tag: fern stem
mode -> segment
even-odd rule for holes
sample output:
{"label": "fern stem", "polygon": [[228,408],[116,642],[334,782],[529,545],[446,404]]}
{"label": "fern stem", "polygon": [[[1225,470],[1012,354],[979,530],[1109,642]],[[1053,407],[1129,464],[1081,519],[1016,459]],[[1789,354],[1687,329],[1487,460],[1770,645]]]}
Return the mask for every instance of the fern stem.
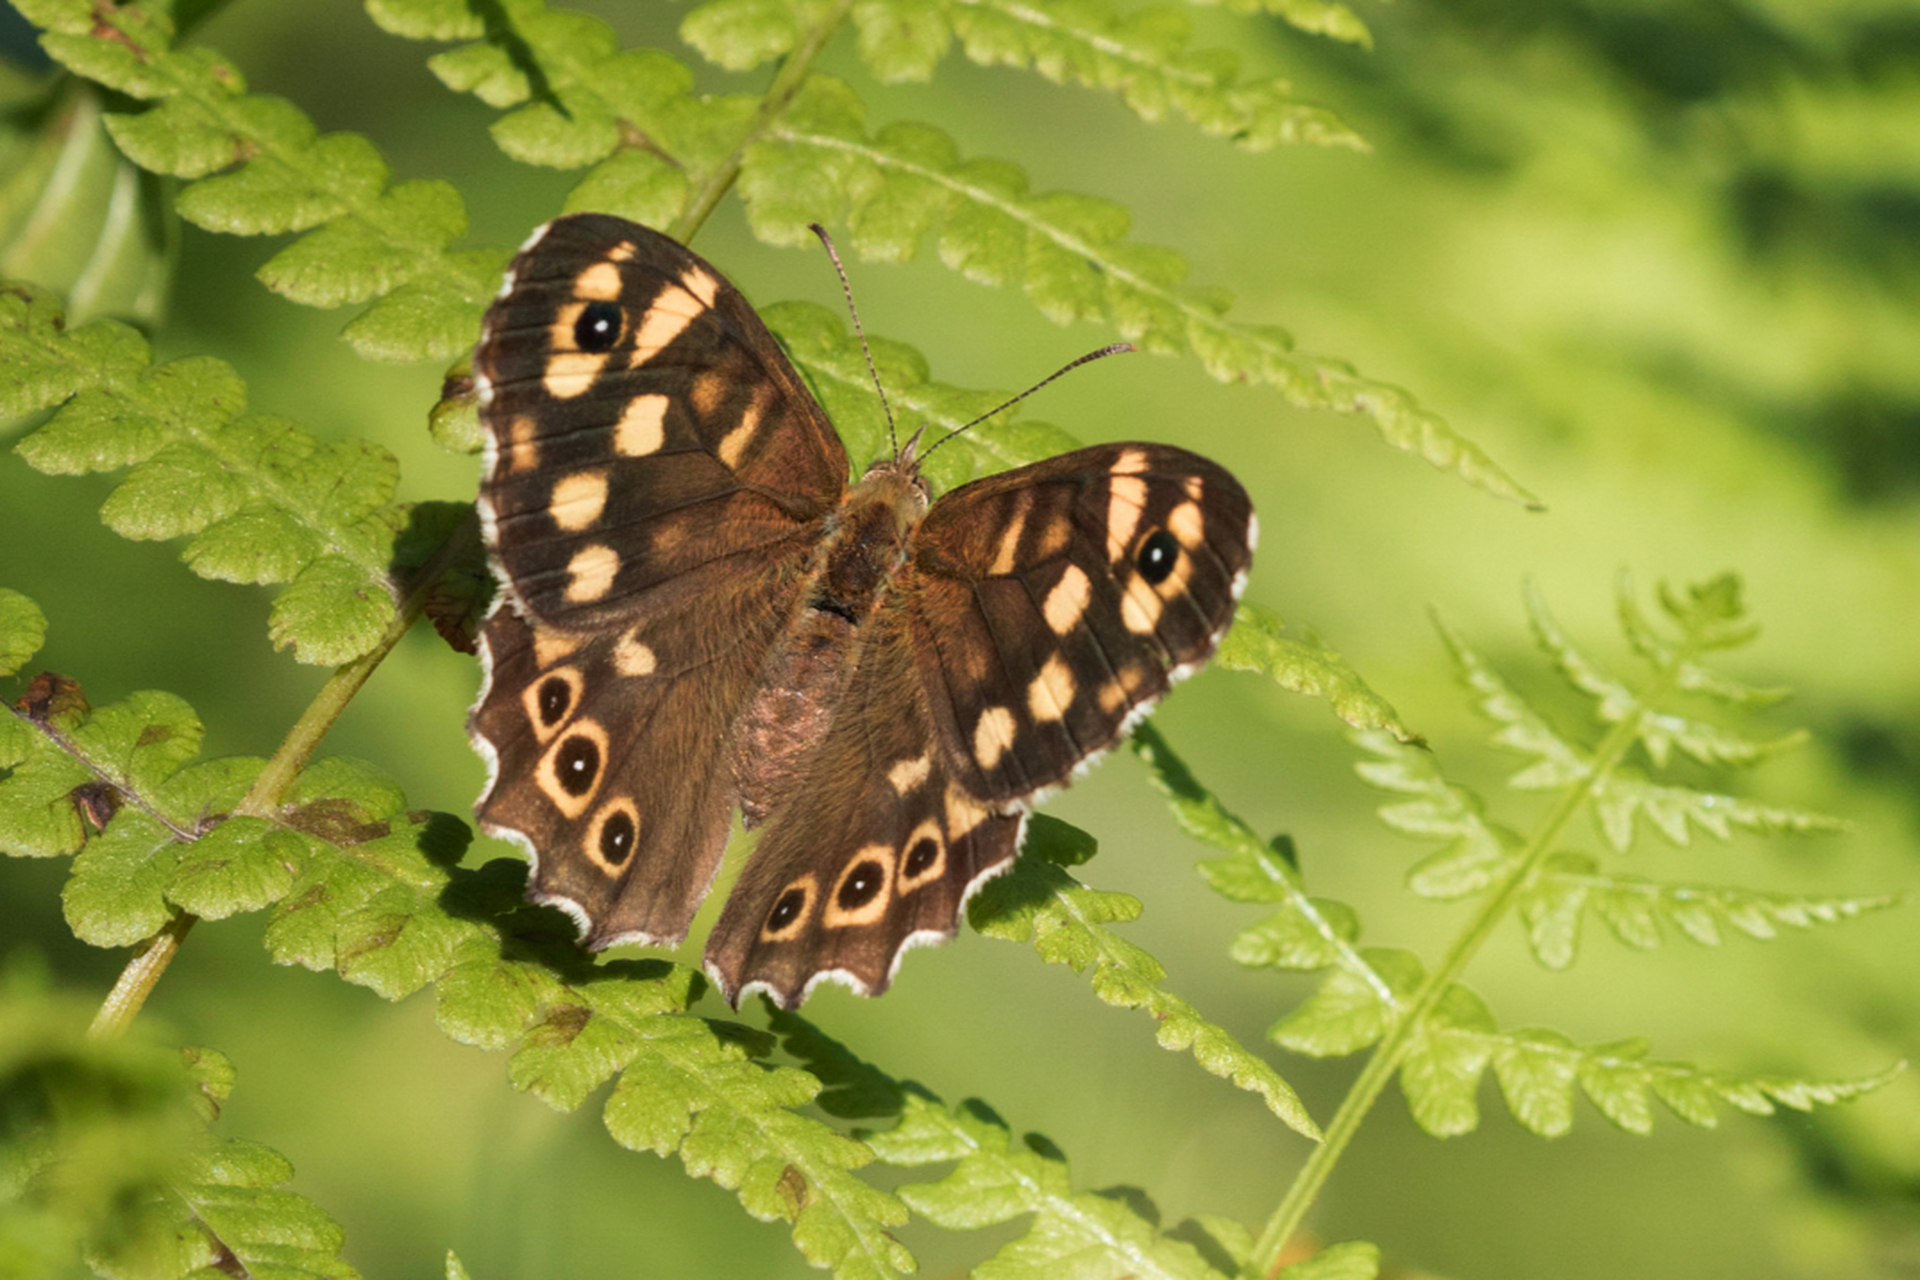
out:
{"label": "fern stem", "polygon": [[848,18],[853,0],[840,0],[817,25],[807,31],[791,53],[784,59],[761,99],[754,121],[728,156],[707,174],[667,233],[684,243],[689,242],[738,179],[747,149],[783,114],[805,82],[826,45]]}
{"label": "fern stem", "polygon": [[1295,1233],[1349,1142],[1399,1066],[1407,1050],[1435,1008],[1506,915],[1520,889],[1529,881],[1579,810],[1593,798],[1636,741],[1646,713],[1676,690],[1679,670],[1694,656],[1694,646],[1687,642],[1657,671],[1654,679],[1594,750],[1591,767],[1581,784],[1568,788],[1530,836],[1514,870],[1498,885],[1414,994],[1406,1009],[1378,1045],[1326,1128],[1324,1140],[1309,1156],[1260,1236],[1251,1255],[1248,1274],[1273,1277],[1281,1270],[1281,1251]]}
{"label": "fern stem", "polygon": [[124,1032],[177,952],[184,938],[198,920],[198,916],[180,911],[142,945],[126,966],[91,1023],[87,1034],[94,1039],[114,1038]]}

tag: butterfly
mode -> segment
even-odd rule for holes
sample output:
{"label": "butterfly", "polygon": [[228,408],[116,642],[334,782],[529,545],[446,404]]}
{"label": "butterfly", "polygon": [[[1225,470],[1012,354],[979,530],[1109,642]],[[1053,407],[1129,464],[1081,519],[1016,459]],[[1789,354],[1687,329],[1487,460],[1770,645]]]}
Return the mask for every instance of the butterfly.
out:
{"label": "butterfly", "polygon": [[1029,809],[1121,739],[1169,686],[1205,661],[1231,620],[1257,535],[1245,489],[1220,465],[1174,446],[1131,442],[1085,448],[964,485],[931,502],[918,436],[850,481],[848,453],[815,397],[746,299],[713,266],[665,235],[614,216],[579,213],[545,224],[522,247],[484,321],[473,370],[487,446],[478,504],[499,593],[481,632],[484,683],[469,728],[491,774],[476,809],[483,829],[526,846],[532,861],[528,897],[573,916],[587,947],[679,944],[719,870],[735,808],[760,836],[708,939],[704,968],[731,1004],[758,990],[791,1009],[825,979],[878,995],[912,945],[951,938],[968,895],[1015,859]]}

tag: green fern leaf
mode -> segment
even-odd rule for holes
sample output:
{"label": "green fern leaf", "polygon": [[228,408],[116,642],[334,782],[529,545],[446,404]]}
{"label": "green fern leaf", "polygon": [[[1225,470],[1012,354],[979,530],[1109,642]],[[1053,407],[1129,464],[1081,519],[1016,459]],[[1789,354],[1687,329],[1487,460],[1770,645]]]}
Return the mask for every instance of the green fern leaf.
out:
{"label": "green fern leaf", "polygon": [[1732,705],[1759,708],[1777,704],[1790,695],[1785,688],[1757,688],[1732,679],[1683,657],[1675,643],[1659,633],[1639,606],[1630,575],[1623,571],[1620,575],[1616,592],[1618,614],[1622,630],[1634,651],[1658,670],[1675,669],[1678,687],[1683,691],[1713,698]]}
{"label": "green fern leaf", "polygon": [[1311,1258],[1289,1266],[1278,1272],[1278,1280],[1375,1280],[1379,1273],[1379,1251],[1377,1246],[1365,1241],[1348,1241],[1324,1247]]}
{"label": "green fern leaf", "polygon": [[1475,696],[1475,710],[1500,727],[1492,740],[1496,745],[1539,758],[1537,762],[1508,779],[1508,785],[1520,789],[1557,789],[1585,780],[1592,770],[1586,754],[1558,734],[1541,715],[1435,614],[1433,620],[1453,658],[1460,681]]}
{"label": "green fern leaf", "polygon": [[200,356],[149,367],[144,345],[117,324],[96,321],[68,335],[57,328],[57,314],[33,304],[0,316],[0,359],[42,369],[59,361],[66,376],[38,383],[43,394],[65,391],[70,398],[18,450],[31,466],[53,475],[132,468],[102,506],[102,520],[122,536],[144,540],[193,535],[181,558],[202,577],[246,583],[292,583],[276,600],[270,626],[273,641],[303,661],[333,665],[355,658],[372,647],[395,615],[391,569],[407,510],[390,504],[398,467],[385,449],[358,441],[322,446],[302,427],[283,420],[241,415],[246,390],[227,364]]}
{"label": "green fern leaf", "polygon": [[1685,848],[1695,828],[1726,841],[1736,829],[1766,834],[1807,834],[1846,831],[1849,824],[1836,818],[1802,810],[1761,804],[1739,797],[1653,783],[1637,771],[1621,767],[1603,780],[1594,799],[1594,817],[1607,842],[1622,853],[1631,847],[1637,817],[1642,817],[1670,843]]}
{"label": "green fern leaf", "polygon": [[[470,345],[474,315],[492,291],[491,279],[476,284],[462,261],[445,247],[467,231],[463,205],[451,186],[437,181],[412,181],[389,189],[389,169],[368,140],[353,134],[320,135],[307,117],[282,99],[246,93],[240,74],[205,48],[175,49],[170,21],[160,10],[126,5],[99,16],[50,5],[34,11],[44,19],[43,47],[71,70],[152,106],[110,118],[107,125],[127,157],[152,172],[193,179],[175,201],[180,216],[206,229],[236,234],[312,233],[277,253],[261,270],[262,281],[298,301],[327,306],[383,295],[413,281],[424,285],[407,300],[416,323],[378,325],[361,353],[382,358],[447,357]],[[415,14],[417,26],[436,28],[433,16]],[[428,323],[417,314],[430,305],[437,311]]]}
{"label": "green fern leaf", "polygon": [[486,31],[483,19],[465,0],[366,0],[366,9],[376,24],[389,33],[418,40],[476,39]]}
{"label": "green fern leaf", "polygon": [[1105,926],[1134,919],[1141,913],[1138,900],[1126,895],[1092,890],[1074,880],[1062,867],[1081,863],[1093,854],[1092,841],[1085,833],[1044,815],[1031,818],[1024,853],[1009,873],[987,883],[969,904],[969,920],[980,933],[1012,941],[1030,942],[1043,959],[1089,975],[1093,989],[1102,1000],[1117,1007],[1146,1009],[1157,1021],[1156,1040],[1165,1049],[1190,1052],[1202,1068],[1260,1096],[1273,1113],[1298,1132],[1316,1137],[1318,1132],[1293,1089],[1271,1067],[1185,1001],[1160,988],[1166,971],[1155,959]]}
{"label": "green fern leaf", "polygon": [[1285,623],[1270,610],[1256,604],[1241,603],[1231,629],[1223,639],[1213,661],[1222,668],[1235,671],[1252,671],[1271,676],[1279,685],[1294,692],[1327,698],[1336,715],[1358,729],[1385,729],[1404,742],[1416,739],[1389,703],[1372,690],[1338,653],[1311,640],[1295,640],[1284,636]]}
{"label": "green fern leaf", "polygon": [[1636,876],[1602,873],[1593,859],[1580,854],[1556,853],[1521,891],[1519,903],[1536,957],[1547,967],[1558,969],[1570,964],[1577,948],[1580,922],[1588,908],[1598,913],[1622,942],[1637,949],[1652,949],[1663,940],[1660,922],[1664,919],[1704,946],[1718,944],[1726,927],[1758,940],[1772,940],[1784,929],[1808,929],[1820,924],[1836,924],[1901,904],[1900,896],[1812,897],[1697,884],[1663,884]]}
{"label": "green fern leaf", "polygon": [[1425,967],[1415,954],[1400,949],[1366,948],[1359,953],[1365,967],[1357,971],[1344,968],[1332,971],[1313,995],[1269,1030],[1269,1037],[1286,1048],[1317,1058],[1350,1055],[1376,1042],[1396,1022],[1425,975]]}
{"label": "green fern leaf", "polygon": [[1377,811],[1383,823],[1397,832],[1417,839],[1446,841],[1444,847],[1418,862],[1409,873],[1409,885],[1420,895],[1447,901],[1480,891],[1511,872],[1521,855],[1522,836],[1486,818],[1483,800],[1473,792],[1450,782],[1441,772],[1431,753],[1379,731],[1352,733],[1349,739],[1377,758],[1356,763],[1355,770],[1370,786],[1419,798],[1382,805]]}
{"label": "green fern leaf", "polygon": [[861,102],[843,82],[815,74],[796,94],[788,110],[745,149],[739,183],[755,233],[771,243],[801,243],[808,223],[830,221],[844,202],[858,249],[869,204],[877,201],[877,239],[889,259],[911,253],[923,222],[949,268],[985,285],[1021,283],[1030,301],[1055,320],[1096,319],[1154,351],[1192,351],[1215,377],[1273,384],[1298,405],[1369,413],[1389,442],[1494,493],[1528,502],[1534,501],[1481,452],[1397,389],[1372,382],[1333,362],[1294,354],[1285,333],[1228,322],[1222,295],[1180,287],[1186,263],[1171,251],[1125,242],[1128,214],[1111,203],[1067,194],[1031,195],[1023,171],[1002,161],[957,159],[951,143],[929,126],[891,126],[869,136]]}
{"label": "green fern leaf", "polygon": [[1496,1025],[1483,1000],[1465,987],[1450,985],[1430,1014],[1416,1027],[1400,1063],[1399,1081],[1416,1124],[1435,1137],[1450,1137],[1469,1132],[1478,1126],[1479,1114],[1476,1096],[1480,1080],[1493,1055],[1488,1036]]}
{"label": "green fern leaf", "polygon": [[44,643],[47,625],[45,615],[31,598],[10,589],[0,587],[0,676],[13,676],[38,652]]}
{"label": "green fern leaf", "polygon": [[1193,1245],[1163,1236],[1121,1196],[1073,1192],[1064,1155],[1041,1135],[1030,1135],[1017,1144],[1004,1121],[983,1103],[973,1100],[951,1109],[919,1092],[907,1094],[902,1118],[894,1128],[867,1137],[880,1161],[911,1167],[954,1160],[955,1168],[939,1181],[904,1185],[898,1195],[918,1214],[949,1230],[978,1230],[1029,1213],[1035,1217],[1028,1231],[969,1272],[979,1280],[1036,1280],[1067,1275],[1098,1280],[1132,1277],[1142,1280],[1211,1280],[1219,1277]]}
{"label": "green fern leaf", "polygon": [[953,30],[945,0],[861,0],[853,6],[852,17],[857,29],[858,49],[862,60],[882,82],[923,82],[931,79],[935,69],[951,47]]}
{"label": "green fern leaf", "polygon": [[799,5],[783,0],[711,0],[692,9],[680,25],[680,36],[710,62],[727,70],[745,71],[789,53],[800,41],[802,26]]}
{"label": "green fern leaf", "polygon": [[1491,1064],[1509,1110],[1523,1126],[1542,1137],[1557,1137],[1569,1131],[1573,1121],[1574,1089],[1578,1076],[1578,1056],[1571,1041],[1559,1032],[1528,1027],[1508,1034],[1492,1046]]}
{"label": "green fern leaf", "polygon": [[[1005,65],[1034,70],[1057,83],[1073,83],[1112,91],[1143,120],[1154,123],[1177,111],[1209,135],[1227,137],[1246,150],[1264,150],[1284,141],[1364,147],[1360,139],[1330,111],[1298,102],[1285,82],[1247,82],[1239,80],[1237,56],[1226,50],[1189,51],[1192,22],[1186,11],[1169,6],[1153,6],[1124,13],[1102,13],[1090,6],[1049,0],[1038,3],[1012,3],[1007,0],[971,0],[951,6],[949,19],[969,58],[982,65]],[[868,5],[855,13],[862,26],[862,52],[879,45],[887,59],[868,63],[882,79],[926,78],[946,45],[944,24],[918,23],[919,38],[901,58],[893,41],[865,38],[869,30],[884,34],[892,24],[891,5]],[[913,4],[901,7],[918,16],[925,6]]]}

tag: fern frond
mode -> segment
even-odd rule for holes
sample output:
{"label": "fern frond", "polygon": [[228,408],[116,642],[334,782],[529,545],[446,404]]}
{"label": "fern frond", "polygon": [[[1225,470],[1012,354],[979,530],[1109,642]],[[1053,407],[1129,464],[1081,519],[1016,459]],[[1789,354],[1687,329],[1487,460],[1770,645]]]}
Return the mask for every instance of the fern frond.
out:
{"label": "fern frond", "polygon": [[1638,604],[1631,575],[1623,570],[1619,576],[1616,588],[1617,611],[1622,631],[1635,652],[1655,668],[1675,670],[1677,687],[1683,691],[1717,699],[1731,705],[1759,708],[1776,704],[1789,696],[1789,690],[1780,687],[1757,688],[1732,679],[1705,666],[1681,657],[1676,642],[1660,634]]}
{"label": "fern frond", "polygon": [[1235,902],[1284,904],[1284,909],[1244,932],[1234,944],[1234,957],[1244,964],[1309,969],[1332,966],[1340,969],[1391,1007],[1394,992],[1353,944],[1359,933],[1357,917],[1345,904],[1308,897],[1291,856],[1291,843],[1281,836],[1269,845],[1203,785],[1150,724],[1143,722],[1135,729],[1130,745],[1148,767],[1155,786],[1167,796],[1177,822],[1189,835],[1226,852],[1226,857],[1200,863],[1202,874],[1219,894]]}
{"label": "fern frond", "polygon": [[1161,988],[1166,970],[1151,956],[1107,926],[1139,917],[1140,901],[1127,895],[1093,890],[1075,880],[1063,868],[1083,862],[1094,854],[1092,837],[1044,814],[1030,819],[1024,853],[1009,873],[988,882],[968,905],[969,921],[978,932],[1006,940],[1031,943],[1043,959],[1088,975],[1096,996],[1115,1007],[1144,1009],[1157,1021],[1156,1041],[1168,1050],[1189,1052],[1204,1069],[1260,1096],[1271,1112],[1298,1132],[1315,1137],[1318,1131],[1292,1087],[1261,1058],[1240,1044],[1229,1032],[1205,1019],[1190,1003]]}
{"label": "fern frond", "polygon": [[1701,829],[1725,841],[1735,828],[1765,834],[1801,834],[1838,832],[1849,829],[1845,821],[1815,812],[1762,804],[1736,796],[1654,783],[1637,771],[1622,766],[1599,783],[1593,800],[1596,822],[1610,845],[1622,853],[1632,845],[1635,817],[1642,817],[1669,842],[1680,847],[1688,846],[1692,829]]}
{"label": "fern frond", "polygon": [[866,1136],[877,1157],[887,1164],[910,1168],[951,1161],[955,1168],[939,1181],[906,1184],[897,1193],[917,1214],[949,1230],[977,1230],[1032,1213],[1030,1229],[969,1273],[983,1280],[1039,1280],[1066,1275],[1101,1280],[1134,1277],[1144,1280],[1225,1280],[1192,1244],[1161,1234],[1153,1222],[1137,1213],[1124,1195],[1074,1192],[1063,1152],[1038,1134],[1016,1142],[1004,1120],[977,1099],[951,1108],[918,1089],[905,1096],[901,1119],[893,1128]]}
{"label": "fern frond", "polygon": [[[1351,741],[1377,758],[1356,762],[1355,771],[1365,782],[1379,789],[1417,797],[1380,806],[1376,812],[1385,826],[1415,839],[1445,840],[1444,847],[1420,861],[1409,874],[1409,885],[1422,896],[1450,900],[1484,889],[1510,873],[1522,856],[1523,837],[1486,817],[1483,799],[1469,789],[1452,783],[1443,775],[1433,754],[1381,732],[1364,731],[1348,735]],[[1492,674],[1476,663],[1471,669],[1485,678]]]}
{"label": "fern frond", "polygon": [[450,525],[456,509],[440,505],[412,508],[392,501],[398,466],[384,448],[358,439],[323,445],[292,421],[244,413],[246,389],[230,365],[208,357],[192,357],[154,366],[145,341],[129,327],[104,319],[67,332],[54,302],[28,285],[0,291],[0,372],[21,371],[0,412],[13,418],[58,404],[51,418],[17,447],[27,463],[48,474],[81,474],[132,468],[101,508],[102,519],[114,532],[139,541],[191,536],[181,558],[201,577],[244,583],[289,584],[277,595],[269,620],[270,636],[303,662],[336,665],[370,651],[393,618],[400,547],[410,522]]}
{"label": "fern frond", "polygon": [[31,598],[11,589],[0,587],[0,676],[11,676],[20,670],[44,644],[47,626],[45,615]]}
{"label": "fern frond", "polygon": [[1268,1030],[1269,1038],[1282,1046],[1315,1058],[1351,1055],[1375,1043],[1403,1018],[1427,973],[1424,965],[1414,953],[1397,948],[1366,948],[1358,951],[1360,966],[1338,968],[1329,973],[1316,992]]}
{"label": "fern frond", "polygon": [[950,136],[930,126],[897,122],[868,133],[864,105],[841,81],[817,74],[798,89],[787,108],[750,141],[741,160],[740,187],[755,234],[771,243],[801,243],[809,223],[831,221],[844,205],[854,245],[865,257],[904,261],[936,230],[942,262],[978,284],[1019,285],[1040,312],[1059,322],[1086,319],[1105,323],[1150,350],[1193,354],[1215,378],[1272,384],[1296,406],[1368,413],[1386,441],[1491,492],[1529,504],[1535,501],[1485,453],[1399,390],[1364,378],[1338,362],[1293,352],[1291,338],[1278,328],[1237,323],[1224,316],[1230,301],[1223,292],[1185,288],[1186,262],[1174,252],[1125,240],[1130,220],[1124,207],[1067,192],[1033,195],[1020,168],[1000,160],[963,160]]}
{"label": "fern frond", "polygon": [[175,202],[181,217],[207,230],[247,235],[307,232],[259,268],[262,283],[296,302],[323,307],[380,299],[347,326],[346,337],[363,356],[391,361],[451,356],[471,345],[474,315],[493,291],[504,259],[497,251],[451,252],[447,246],[467,232],[463,201],[452,185],[433,179],[392,184],[386,163],[364,136],[342,133],[319,135],[311,120],[282,98],[247,93],[240,73],[207,48],[176,49],[167,5],[121,4],[104,11],[84,0],[30,0],[16,7],[45,30],[41,43],[51,56],[83,77],[153,106],[143,112],[108,115],[107,126],[125,156],[151,172],[189,180]]}
{"label": "fern frond", "polygon": [[1474,709],[1500,727],[1492,740],[1495,745],[1538,757],[1536,762],[1508,779],[1508,784],[1518,789],[1553,789],[1568,786],[1587,778],[1592,770],[1587,754],[1566,739],[1435,613],[1432,619],[1454,660],[1459,680],[1475,696]]}
{"label": "fern frond", "polygon": [[1758,940],[1772,940],[1784,929],[1809,929],[1822,924],[1837,924],[1901,904],[1899,895],[1843,897],[1767,893],[1735,887],[1685,883],[1662,883],[1636,876],[1602,872],[1595,860],[1585,855],[1563,852],[1554,854],[1520,892],[1518,903],[1535,956],[1550,969],[1566,968],[1574,958],[1582,921],[1590,910],[1599,916],[1622,943],[1640,949],[1653,949],[1663,941],[1662,920],[1702,945],[1718,945],[1727,927]]}
{"label": "fern frond", "polygon": [[1312,639],[1296,640],[1285,635],[1286,624],[1275,613],[1259,605],[1244,602],[1238,607],[1232,628],[1222,640],[1214,658],[1215,664],[1227,670],[1256,672],[1270,676],[1282,687],[1303,695],[1325,697],[1335,714],[1358,729],[1385,729],[1404,742],[1416,739],[1387,700],[1371,689],[1338,652]]}
{"label": "fern frond", "polygon": [[1481,1077],[1491,1066],[1510,1111],[1525,1127],[1542,1136],[1558,1136],[1571,1129],[1576,1085],[1610,1123],[1639,1136],[1652,1131],[1654,1098],[1687,1123],[1710,1129],[1718,1124],[1717,1107],[1724,1104],[1754,1115],[1771,1115],[1779,1105],[1804,1112],[1817,1105],[1833,1105],[1881,1087],[1905,1068],[1901,1062],[1871,1077],[1839,1081],[1813,1081],[1769,1075],[1749,1076],[1701,1070],[1690,1063],[1649,1059],[1647,1043],[1639,1039],[1583,1048],[1553,1030],[1533,1028],[1501,1033],[1478,995],[1454,985],[1413,1035],[1398,1076],[1415,1122],[1434,1136],[1454,1136],[1475,1129],[1479,1118],[1475,1099]]}
{"label": "fern frond", "polygon": [[[1675,747],[1703,764],[1749,765],[1805,743],[1804,731],[1768,740],[1755,739],[1710,723],[1643,706],[1640,696],[1580,652],[1553,618],[1536,584],[1529,581],[1524,589],[1529,618],[1539,642],[1572,684],[1595,700],[1597,716],[1605,723],[1616,724],[1636,717],[1639,741],[1657,767],[1664,767]],[[1733,647],[1748,642],[1756,632],[1752,627],[1717,615],[1704,619],[1690,613],[1688,642],[1696,649]],[[1676,687],[1687,681],[1698,687],[1718,689],[1723,700],[1746,704],[1771,701],[1765,694],[1734,692],[1740,688],[1688,660],[1674,676]],[[1663,648],[1668,664],[1682,663],[1679,650],[1671,645]],[[1646,633],[1635,644],[1648,644]]]}
{"label": "fern frond", "polygon": [[1037,71],[1050,80],[1111,91],[1144,121],[1159,122],[1175,111],[1205,132],[1254,151],[1297,142],[1365,148],[1359,137],[1330,111],[1297,101],[1285,81],[1249,82],[1239,79],[1239,58],[1228,49],[1189,50],[1193,24],[1184,9],[1164,4],[1119,13],[1061,0],[956,0],[938,8],[921,0],[869,0],[853,9],[863,60],[882,81],[929,80],[955,34],[972,62]]}
{"label": "fern frond", "polygon": [[172,1052],[84,1035],[85,1012],[65,1007],[15,981],[0,997],[0,1091],[11,1099],[16,1120],[34,1118],[0,1135],[9,1177],[0,1199],[4,1203],[9,1275],[66,1275],[78,1254],[96,1274],[173,1280],[222,1273],[357,1280],[358,1273],[340,1257],[345,1233],[317,1204],[283,1187],[294,1173],[286,1159],[260,1144],[240,1139],[214,1140],[206,1129],[233,1088],[233,1066],[223,1055],[203,1047]]}

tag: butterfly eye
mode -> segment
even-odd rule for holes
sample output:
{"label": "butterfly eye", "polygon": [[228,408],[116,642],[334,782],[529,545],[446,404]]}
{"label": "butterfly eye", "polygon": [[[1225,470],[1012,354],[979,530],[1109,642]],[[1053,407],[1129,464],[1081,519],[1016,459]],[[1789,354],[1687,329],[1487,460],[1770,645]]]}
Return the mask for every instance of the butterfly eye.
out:
{"label": "butterfly eye", "polygon": [[1157,586],[1170,576],[1177,562],[1180,548],[1175,538],[1165,530],[1158,530],[1145,539],[1136,557],[1136,565],[1142,577],[1148,584]]}
{"label": "butterfly eye", "polygon": [[623,312],[620,306],[612,301],[596,300],[586,304],[575,322],[573,334],[577,348],[583,352],[600,354],[611,350],[618,341],[622,330]]}
{"label": "butterfly eye", "polygon": [[557,756],[555,771],[561,786],[572,795],[583,796],[591,790],[599,772],[601,761],[599,748],[593,740],[584,736],[573,736],[562,743]]}

